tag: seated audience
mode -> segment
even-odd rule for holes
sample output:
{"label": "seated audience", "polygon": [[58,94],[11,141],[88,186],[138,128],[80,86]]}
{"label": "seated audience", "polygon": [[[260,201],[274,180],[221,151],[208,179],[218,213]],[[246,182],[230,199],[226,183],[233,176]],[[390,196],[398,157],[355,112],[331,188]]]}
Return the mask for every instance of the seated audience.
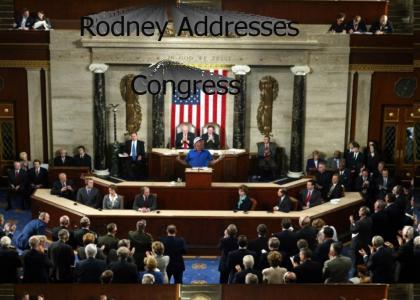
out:
{"label": "seated audience", "polygon": [[307,183],[306,189],[300,191],[299,196],[299,204],[300,208],[304,210],[321,204],[322,202],[321,197],[321,193],[317,190],[315,188],[315,181],[311,180],[310,179]]}
{"label": "seated audience", "polygon": [[249,196],[248,195],[248,187],[245,185],[241,185],[238,190],[239,198],[239,199],[234,210],[243,211],[247,211],[251,210],[252,206],[252,203]]}
{"label": "seated audience", "polygon": [[125,176],[130,180],[134,180],[142,178],[144,171],[144,166],[146,159],[146,155],[143,141],[138,140],[138,136],[136,132],[130,133],[130,140],[126,141],[125,143],[123,155],[125,158],[125,172],[126,172]]}
{"label": "seated audience", "polygon": [[154,257],[156,259],[157,263],[157,267],[160,271],[162,274],[163,279],[163,283],[165,284],[169,283],[166,269],[167,269],[168,264],[170,259],[168,255],[164,255],[165,249],[163,243],[159,241],[156,241],[152,243],[152,253],[150,254],[147,252],[148,257],[150,255]]}
{"label": "seated audience", "polygon": [[95,187],[94,186],[94,182],[93,178],[87,178],[85,181],[85,187],[79,188],[77,192],[76,199],[77,202],[91,207],[94,208],[99,208],[101,207],[100,198],[101,198],[100,191]]}
{"label": "seated audience", "polygon": [[183,124],[181,127],[181,132],[176,134],[175,145],[176,149],[193,149],[194,147],[193,140],[194,142],[195,137],[194,133],[190,132],[189,128],[190,129],[188,124]]}
{"label": "seated audience", "polygon": [[326,165],[329,170],[336,171],[340,168],[340,164],[343,159],[341,156],[341,152],[339,150],[335,150],[337,151],[334,151],[333,157],[328,158],[326,164]]}
{"label": "seated audience", "polygon": [[96,233],[91,230],[90,229],[90,222],[89,218],[85,217],[82,217],[80,221],[80,228],[74,231],[74,236],[76,244],[76,245],[80,247],[84,245],[83,239],[85,234],[87,233],[91,233],[93,234],[95,239],[96,239]]}
{"label": "seated audience", "polygon": [[18,283],[18,270],[22,265],[18,253],[15,248],[11,245],[12,241],[8,236],[3,236],[0,240],[0,266],[1,264],[0,273],[0,284],[7,283]]}
{"label": "seated audience", "polygon": [[72,166],[74,165],[73,158],[67,155],[67,150],[63,148],[59,150],[59,156],[55,157],[53,162],[54,166],[62,166],[60,167],[67,166]]}
{"label": "seated audience", "polygon": [[384,199],[384,198],[386,194],[391,192],[393,187],[395,186],[395,182],[394,179],[389,176],[389,172],[388,169],[383,169],[381,175],[376,178],[375,194],[377,199]]}
{"label": "seated audience", "polygon": [[156,197],[155,195],[150,193],[150,188],[145,186],[140,189],[140,194],[136,195],[133,204],[133,209],[140,212],[148,212],[156,210],[157,206],[157,202]]}
{"label": "seated audience", "polygon": [[22,256],[23,270],[23,283],[47,283],[49,280],[49,271],[53,266],[47,255],[45,253],[45,249],[38,237],[32,236],[28,242],[30,249],[25,251]]}
{"label": "seated audience", "polygon": [[351,34],[358,33],[365,33],[367,30],[366,24],[362,19],[360,15],[356,15],[353,19],[346,24],[346,29],[347,33]]}
{"label": "seated audience", "polygon": [[68,216],[64,215],[60,217],[59,222],[59,226],[52,228],[51,233],[51,237],[53,242],[58,241],[59,239],[58,234],[60,230],[65,229],[69,232],[69,238],[67,242],[67,244],[68,244],[74,248],[77,246],[75,240],[74,236],[74,232],[70,229],[70,220]]}
{"label": "seated audience", "polygon": [[227,267],[227,257],[230,252],[234,250],[238,249],[238,243],[237,236],[238,230],[235,224],[230,224],[224,231],[224,235],[222,239],[220,239],[218,246],[219,250],[221,251],[219,263],[219,267],[218,269],[220,273],[220,277],[219,282],[220,284],[224,284],[228,283],[229,271]]}
{"label": "seated audience", "polygon": [[270,136],[264,136],[263,142],[257,143],[258,153],[257,151],[258,161],[258,167],[261,177],[265,172],[269,171],[273,179],[276,177],[277,169],[276,157],[277,147],[276,143],[270,142]]}
{"label": "seated audience", "polygon": [[331,179],[331,183],[327,189],[326,198],[327,201],[330,201],[331,199],[335,199],[339,198],[344,197],[344,191],[343,187],[339,182],[339,176],[338,174],[334,174]]}
{"label": "seated audience", "polygon": [[20,233],[16,238],[16,245],[18,249],[24,250],[29,248],[29,246],[28,242],[31,237],[37,235],[45,235],[48,222],[49,222],[50,218],[49,214],[45,212],[40,212],[38,218],[31,221],[27,223]]}
{"label": "seated audience", "polygon": [[58,176],[58,180],[55,181],[52,186],[51,190],[51,194],[60,197],[66,198],[70,200],[74,200],[75,194],[74,184],[72,180],[71,179],[67,179],[67,175],[64,173],[60,173]]}
{"label": "seated audience", "polygon": [[321,162],[318,164],[318,168],[315,174],[315,180],[316,184],[315,186],[316,188],[321,194],[322,199],[325,200],[327,199],[328,188],[329,188],[331,181],[331,172],[327,171],[325,162]]}
{"label": "seated audience", "polygon": [[15,17],[14,29],[29,30],[33,25],[35,21],[30,15],[30,13],[29,9],[25,8],[21,11],[23,12],[16,18]]}
{"label": "seated audience", "polygon": [[33,29],[41,30],[45,30],[47,31],[51,29],[52,27],[49,18],[48,19],[43,11],[38,11],[37,13],[37,17],[33,25]]}
{"label": "seated audience", "polygon": [[204,141],[205,150],[206,149],[211,149],[215,150],[220,149],[220,139],[219,135],[214,132],[215,128],[214,129],[214,125],[208,125],[207,128],[207,133],[203,134],[201,137]]}
{"label": "seated audience", "polygon": [[136,264],[139,271],[144,271],[144,259],[147,251],[150,251],[153,240],[152,236],[148,233],[145,232],[147,224],[146,220],[142,219],[136,223],[136,231],[129,231],[128,236],[131,245],[135,250],[134,254],[133,256]]}
{"label": "seated audience", "polygon": [[256,255],[255,258],[258,262],[262,253],[267,251],[267,246],[268,240],[267,236],[268,230],[266,225],[264,224],[259,224],[257,227],[257,238],[248,242],[248,249],[254,252],[255,252]]}
{"label": "seated audience", "polygon": [[301,216],[299,219],[299,224],[301,228],[300,230],[296,232],[296,238],[297,240],[302,239],[306,240],[310,249],[313,250],[315,249],[317,241],[317,235],[318,233],[316,229],[311,225],[311,221],[310,217],[306,216]]}
{"label": "seated audience", "polygon": [[281,253],[284,253],[289,257],[298,253],[298,249],[296,247],[296,241],[297,243],[296,235],[293,231],[293,226],[292,228],[291,220],[288,218],[283,218],[281,221],[281,225],[282,229],[281,232],[275,233],[274,232],[273,237],[279,238],[278,239],[280,243],[279,249]]}
{"label": "seated audience", "polygon": [[170,259],[167,269],[168,278],[169,282],[173,276],[174,278],[175,284],[182,284],[183,278],[183,273],[185,269],[185,266],[183,257],[186,253],[186,247],[185,240],[181,237],[176,237],[177,231],[175,225],[168,225],[167,230],[167,237],[161,237],[160,240],[164,245],[166,252]]}
{"label": "seated audience", "polygon": [[140,272],[139,276],[141,283],[145,274],[149,274],[153,275],[155,279],[154,284],[163,284],[163,276],[159,269],[157,267],[157,263],[156,259],[152,256],[147,256],[144,260],[145,267],[145,271]]}
{"label": "seated audience", "polygon": [[33,168],[29,169],[28,173],[28,177],[29,185],[32,191],[36,190],[34,189],[44,188],[48,187],[48,172],[46,168],[41,167],[41,162],[37,159],[36,158],[33,162]]}
{"label": "seated audience", "polygon": [[97,254],[97,249],[96,245],[91,243],[91,244],[86,245],[85,250],[86,259],[79,262],[76,266],[75,275],[77,283],[100,283],[100,278],[102,273],[107,269],[107,265],[105,261],[100,259],[95,258]]}
{"label": "seated audience", "polygon": [[7,172],[8,187],[7,200],[7,205],[6,210],[12,209],[12,198],[15,202],[20,200],[22,210],[26,209],[25,208],[25,203],[28,199],[28,192],[27,194],[28,186],[28,180],[27,173],[21,166],[20,162],[15,161],[14,164],[14,168]]}
{"label": "seated audience", "polygon": [[246,236],[242,235],[241,234],[238,238],[238,249],[232,251],[228,253],[226,264],[227,264],[227,268],[229,271],[229,278],[228,283],[232,283],[233,282],[233,278],[236,272],[236,265],[240,265],[242,269],[244,268],[243,263],[243,257],[247,255],[252,255],[255,261],[256,253],[247,249],[248,247],[248,241]]}
{"label": "seated audience", "polygon": [[92,167],[92,161],[91,156],[86,153],[86,150],[84,146],[80,145],[77,149],[78,153],[73,157],[74,166],[81,167],[88,167],[90,170]]}
{"label": "seated audience", "polygon": [[[309,248],[304,248],[299,251],[299,257],[300,263],[293,262],[293,271],[296,277],[296,283],[323,283],[323,265],[319,262],[312,259],[312,252]],[[328,250],[329,252],[329,247]]]}
{"label": "seated audience", "polygon": [[103,199],[103,209],[121,209],[122,207],[121,208],[122,201],[123,201],[121,196],[117,194],[117,186],[113,185],[110,185],[108,188],[109,194],[105,195]]}
{"label": "seated audience", "polygon": [[330,249],[329,256],[329,260],[325,261],[323,268],[323,272],[325,283],[349,283],[349,273],[352,267],[352,262],[351,258],[343,256],[342,253],[343,246],[341,242],[336,242],[331,244]]}
{"label": "seated audience", "polygon": [[337,17],[335,22],[332,24],[331,25],[328,31],[328,32],[333,33],[346,33],[345,15],[344,13],[340,13]]}
{"label": "seated audience", "polygon": [[379,20],[374,22],[371,27],[370,30],[372,33],[377,34],[382,34],[393,33],[393,27],[391,23],[388,19],[388,16],[386,15],[382,15]]}
{"label": "seated audience", "polygon": [[372,232],[372,220],[370,216],[369,217],[370,212],[368,207],[362,205],[358,212],[359,218],[356,222],[353,215],[350,215],[349,219],[350,223],[350,231],[352,234],[351,248],[352,248],[354,255],[356,259],[356,265],[360,263],[361,261],[359,254],[359,249],[368,249],[368,245],[370,241]]}
{"label": "seated audience", "polygon": [[259,281],[258,276],[252,273],[248,273],[245,277],[245,284],[249,285],[250,284],[254,284],[254,285],[259,283]]}
{"label": "seated audience", "polygon": [[130,250],[125,247],[120,247],[117,251],[118,261],[111,263],[110,269],[113,273],[112,283],[126,283],[124,284],[133,283],[138,283],[139,281],[138,275],[137,268],[136,264],[129,262]]}
{"label": "seated audience", "polygon": [[51,276],[52,281],[59,283],[68,283],[73,282],[73,269],[75,257],[72,247],[67,244],[69,237],[69,232],[65,229],[61,229],[58,234],[59,240],[52,243],[48,250],[48,254],[53,266],[52,265]]}
{"label": "seated audience", "polygon": [[292,204],[290,199],[288,195],[287,194],[287,190],[283,188],[279,188],[278,191],[277,196],[278,194],[278,204],[275,206],[273,208],[274,211],[279,211],[287,213],[291,211],[292,209]]}
{"label": "seated audience", "polygon": [[98,239],[97,245],[102,248],[103,246],[104,255],[108,255],[110,250],[113,249],[117,250],[118,248],[118,238],[116,238],[117,229],[117,225],[114,223],[109,223],[107,226],[107,234],[102,236],[99,236]]}
{"label": "seated audience", "polygon": [[282,257],[280,253],[276,251],[272,251],[267,257],[270,267],[263,270],[262,271],[263,282],[267,284],[281,284],[285,283],[285,278],[284,278],[287,272],[287,269],[283,268],[280,267],[282,259]]}
{"label": "seated audience", "polygon": [[234,275],[232,283],[237,284],[245,284],[245,279],[248,273],[249,274],[255,274],[257,277],[259,282],[261,282],[262,278],[262,276],[261,272],[254,268],[254,257],[251,255],[245,255],[243,258],[243,264],[244,268],[242,269],[239,265],[235,267],[237,272]]}
{"label": "seated audience", "polygon": [[306,165],[306,172],[307,174],[311,174],[317,171],[318,167],[318,165],[320,162],[324,162],[324,161],[320,156],[320,155],[319,151],[315,150],[312,154],[312,158],[308,159]]}

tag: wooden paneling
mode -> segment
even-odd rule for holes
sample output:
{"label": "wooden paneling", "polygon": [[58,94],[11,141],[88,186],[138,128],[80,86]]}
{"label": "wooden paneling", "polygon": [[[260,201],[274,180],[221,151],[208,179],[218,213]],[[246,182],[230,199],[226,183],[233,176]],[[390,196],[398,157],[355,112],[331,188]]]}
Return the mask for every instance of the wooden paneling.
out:
{"label": "wooden paneling", "polygon": [[0,61],[18,60],[31,61],[37,60],[44,61],[49,61],[50,54],[49,53],[49,44],[50,40],[48,31],[0,31]]}
{"label": "wooden paneling", "polygon": [[0,103],[0,118],[5,119],[5,118],[9,119],[10,118],[12,119],[14,116],[14,109],[13,104],[9,103]]}

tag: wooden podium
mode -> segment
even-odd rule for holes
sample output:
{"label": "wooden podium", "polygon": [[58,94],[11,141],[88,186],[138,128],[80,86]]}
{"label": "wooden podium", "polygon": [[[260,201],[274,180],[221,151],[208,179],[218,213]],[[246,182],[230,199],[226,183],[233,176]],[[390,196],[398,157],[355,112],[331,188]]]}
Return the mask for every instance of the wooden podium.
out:
{"label": "wooden podium", "polygon": [[213,170],[210,168],[186,168],[185,171],[185,180],[186,188],[211,188]]}

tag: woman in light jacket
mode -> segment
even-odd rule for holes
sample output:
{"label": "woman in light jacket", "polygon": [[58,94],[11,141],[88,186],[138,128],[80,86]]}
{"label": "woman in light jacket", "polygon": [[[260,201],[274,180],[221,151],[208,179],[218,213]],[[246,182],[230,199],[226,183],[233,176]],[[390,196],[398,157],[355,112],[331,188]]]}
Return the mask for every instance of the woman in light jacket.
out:
{"label": "woman in light jacket", "polygon": [[165,284],[169,283],[167,274],[166,269],[168,265],[170,260],[169,256],[165,255],[164,254],[165,249],[163,243],[159,241],[156,241],[152,243],[152,251],[151,255],[148,251],[147,256],[154,256],[157,262],[157,267],[160,271],[162,273],[163,279],[163,283]]}
{"label": "woman in light jacket", "polygon": [[287,272],[287,269],[280,267],[280,266],[282,259],[282,255],[277,251],[272,251],[268,254],[267,259],[269,263],[270,267],[271,268],[267,268],[262,271],[263,279],[263,283],[272,284],[281,284],[285,283],[285,276]]}
{"label": "woman in light jacket", "polygon": [[103,209],[120,209],[121,207],[122,198],[117,193],[117,187],[114,185],[110,185],[109,188],[109,194],[105,195],[103,199]]}

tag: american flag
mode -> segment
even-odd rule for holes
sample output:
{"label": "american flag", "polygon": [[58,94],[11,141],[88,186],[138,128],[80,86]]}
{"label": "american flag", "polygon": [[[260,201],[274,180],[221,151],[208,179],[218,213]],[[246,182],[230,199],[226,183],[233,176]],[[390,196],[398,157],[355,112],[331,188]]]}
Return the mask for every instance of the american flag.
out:
{"label": "american flag", "polygon": [[[223,148],[225,144],[226,109],[226,101],[227,95],[213,94],[215,95],[207,95],[202,91],[198,91],[195,93],[191,93],[191,97],[184,99],[176,91],[173,95],[171,110],[171,145],[174,146],[175,144],[176,129],[179,124],[185,122],[192,123],[196,129],[195,135],[200,137],[202,127],[209,123],[217,123],[220,127],[220,140],[221,148]],[[211,72],[227,77],[228,70],[211,70]]]}

